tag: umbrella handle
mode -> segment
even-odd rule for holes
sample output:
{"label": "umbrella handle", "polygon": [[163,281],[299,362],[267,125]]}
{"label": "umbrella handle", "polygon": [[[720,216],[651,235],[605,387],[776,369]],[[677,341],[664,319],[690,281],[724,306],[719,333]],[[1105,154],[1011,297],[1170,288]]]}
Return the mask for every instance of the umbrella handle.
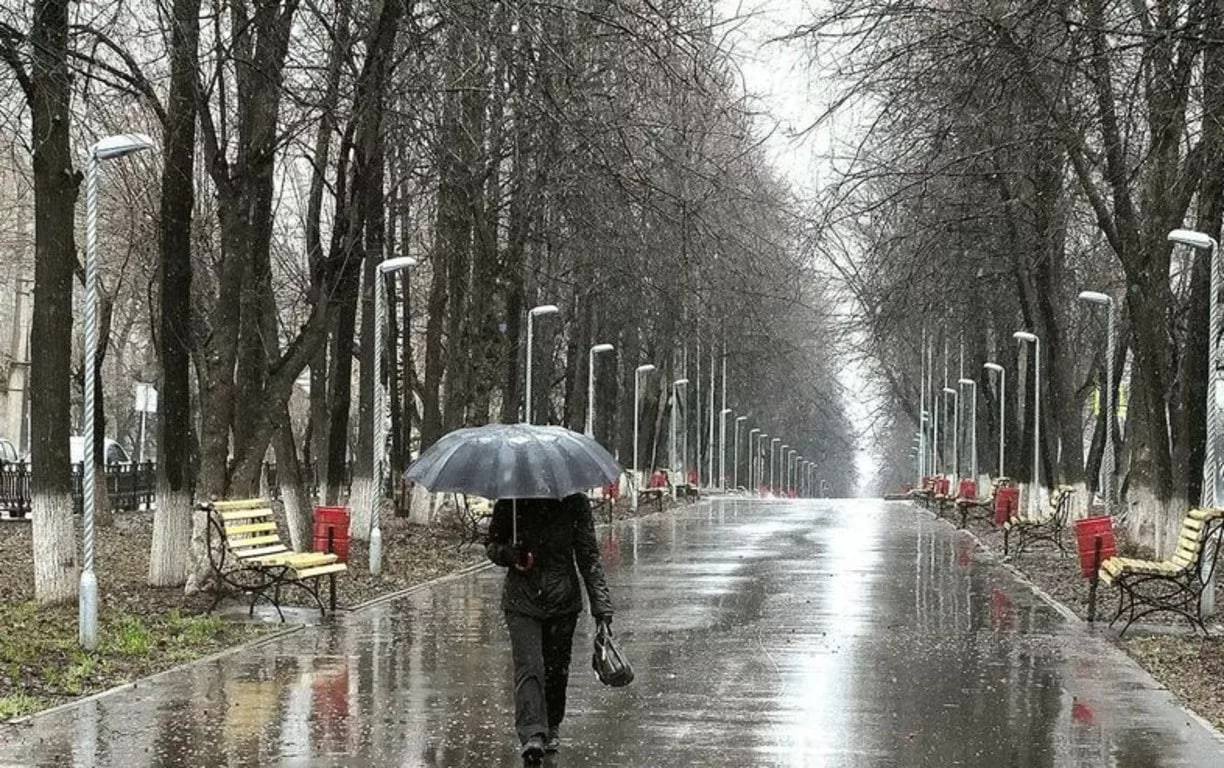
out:
{"label": "umbrella handle", "polygon": [[517,499],[512,499],[512,545],[517,545]]}

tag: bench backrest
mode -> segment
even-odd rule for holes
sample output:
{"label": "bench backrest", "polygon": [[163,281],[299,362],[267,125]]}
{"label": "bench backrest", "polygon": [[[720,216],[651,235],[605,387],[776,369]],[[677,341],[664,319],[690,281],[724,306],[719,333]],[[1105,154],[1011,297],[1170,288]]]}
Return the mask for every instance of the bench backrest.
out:
{"label": "bench backrest", "polygon": [[1224,522],[1224,510],[1214,509],[1193,509],[1188,512],[1184,519],[1180,532],[1176,550],[1170,562],[1183,569],[1196,565],[1199,561],[1214,524],[1218,534],[1220,524]]}
{"label": "bench backrest", "polygon": [[214,529],[223,538],[226,549],[239,557],[249,554],[257,550],[262,552],[285,546],[280,537],[270,504],[267,500],[260,498],[229,501],[216,501],[206,505],[210,515],[210,529]]}

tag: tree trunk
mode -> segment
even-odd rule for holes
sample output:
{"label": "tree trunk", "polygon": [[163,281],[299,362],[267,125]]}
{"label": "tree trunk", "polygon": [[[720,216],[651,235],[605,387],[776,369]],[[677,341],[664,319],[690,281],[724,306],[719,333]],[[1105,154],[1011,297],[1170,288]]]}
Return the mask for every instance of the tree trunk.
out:
{"label": "tree trunk", "polygon": [[35,598],[43,604],[73,600],[78,590],[77,540],[75,535],[69,449],[72,328],[72,283],[75,266],[74,209],[81,175],[72,167],[70,101],[72,80],[67,62],[68,0],[36,0],[33,12],[34,23],[30,33],[31,66],[28,95],[31,113],[35,207],[35,283],[31,337],[37,341],[39,352],[31,355],[31,439],[33,474],[32,532]]}

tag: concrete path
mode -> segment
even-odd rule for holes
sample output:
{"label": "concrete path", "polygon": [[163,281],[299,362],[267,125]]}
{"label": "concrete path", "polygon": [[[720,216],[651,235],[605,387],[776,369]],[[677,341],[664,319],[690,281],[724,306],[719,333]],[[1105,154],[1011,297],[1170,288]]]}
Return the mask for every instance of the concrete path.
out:
{"label": "concrete path", "polygon": [[[704,504],[676,517],[651,518],[623,526],[602,541],[618,615],[615,625],[639,676],[630,689],[605,689],[589,673],[590,620],[579,625],[564,750],[550,766],[741,766],[1062,768],[1208,768],[1224,766],[1224,745],[1121,653],[1077,623],[1070,623],[995,565],[976,561],[972,541],[908,505],[864,501],[784,502],[727,501]],[[309,628],[252,652],[187,668],[157,681],[36,719],[29,727],[0,727],[0,766],[511,766],[519,764],[512,733],[511,666],[498,600],[501,572],[492,569],[362,611],[336,626]]]}

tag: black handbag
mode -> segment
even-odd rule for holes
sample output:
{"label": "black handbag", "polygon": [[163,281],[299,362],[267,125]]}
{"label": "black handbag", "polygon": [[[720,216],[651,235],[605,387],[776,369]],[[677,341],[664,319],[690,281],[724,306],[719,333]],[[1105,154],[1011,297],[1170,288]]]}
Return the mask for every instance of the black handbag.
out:
{"label": "black handbag", "polygon": [[593,668],[600,682],[611,687],[625,687],[634,681],[634,673],[630,664],[613,640],[610,629],[606,624],[600,624],[594,641]]}

